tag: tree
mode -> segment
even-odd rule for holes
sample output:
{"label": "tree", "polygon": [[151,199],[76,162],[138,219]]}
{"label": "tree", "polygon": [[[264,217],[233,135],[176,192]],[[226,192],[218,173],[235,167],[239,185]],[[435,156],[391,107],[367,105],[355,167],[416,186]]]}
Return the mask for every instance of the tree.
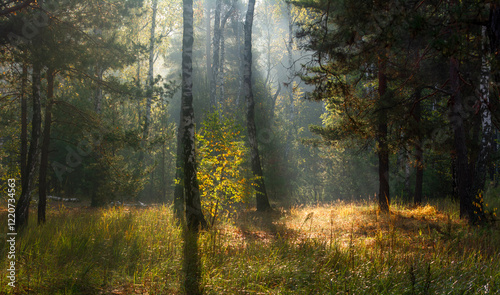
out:
{"label": "tree", "polygon": [[148,74],[147,81],[148,85],[147,91],[147,95],[145,119],[143,136],[143,140],[147,140],[151,118],[151,107],[153,98],[154,76],[155,49],[155,39],[156,17],[158,4],[158,0],[152,0],[152,7],[151,26],[150,30],[149,53]]}
{"label": "tree", "polygon": [[243,137],[241,133],[241,128],[236,124],[234,119],[226,117],[216,112],[208,114],[202,124],[200,132],[197,136],[199,161],[198,177],[200,181],[200,189],[202,193],[202,202],[212,227],[216,221],[220,217],[225,209],[229,212],[234,203],[245,202],[251,194],[253,180],[248,178],[249,172],[246,164],[248,149],[245,145]]}
{"label": "tree", "polygon": [[41,73],[41,65],[39,60],[33,60],[32,87],[32,98],[33,110],[31,138],[26,167],[25,179],[22,179],[22,192],[16,207],[16,228],[23,228],[28,223],[29,215],[29,206],[31,199],[31,193],[35,183],[35,175],[38,162],[39,142],[41,127],[41,100],[40,95]]}
{"label": "tree", "polygon": [[47,96],[45,113],[44,126],[43,136],[41,148],[40,166],[39,179],[39,190],[38,213],[38,223],[40,224],[45,223],[46,219],[46,211],[47,189],[47,180],[48,160],[50,143],[50,139],[52,119],[52,108],[54,103],[53,99],[54,95],[54,79],[55,73],[52,68],[47,71]]}
{"label": "tree", "polygon": [[[351,138],[362,141],[377,140],[374,149],[378,156],[379,191],[378,196],[379,209],[388,213],[390,202],[389,169],[390,147],[392,138],[389,126],[393,123],[394,114],[398,112],[398,103],[394,99],[394,93],[387,77],[393,75],[399,58],[398,40],[406,41],[405,32],[398,31],[396,24],[400,24],[404,17],[397,15],[406,7],[392,1],[384,3],[331,1],[320,1],[313,3],[306,1],[298,3],[312,10],[310,22],[303,22],[298,37],[306,40],[304,47],[314,52],[314,60],[307,69],[307,73],[302,77],[305,82],[316,87],[309,97],[315,100],[326,100],[335,112],[339,112],[343,118],[332,126],[313,128],[313,132],[317,133],[327,140],[332,141],[344,140]],[[378,92],[374,92],[370,84],[378,86]],[[359,15],[365,16],[360,20]]]}
{"label": "tree", "polygon": [[206,227],[207,224],[201,209],[200,193],[197,175],[195,141],[195,131],[193,101],[193,79],[192,74],[193,70],[192,59],[193,43],[194,39],[193,24],[193,0],[183,0],[183,26],[182,59],[182,79],[181,112],[178,135],[181,148],[177,150],[182,152],[176,156],[181,159],[180,164],[182,164],[182,175],[181,182],[184,188],[185,204],[186,222],[189,229],[196,232],[200,227]]}
{"label": "tree", "polygon": [[243,71],[244,95],[246,100],[247,108],[247,129],[250,148],[251,162],[252,171],[256,179],[256,197],[257,211],[264,211],[271,210],[264,181],[258,146],[255,119],[255,105],[252,87],[252,29],[255,4],[255,0],[249,0],[244,27],[244,50]]}

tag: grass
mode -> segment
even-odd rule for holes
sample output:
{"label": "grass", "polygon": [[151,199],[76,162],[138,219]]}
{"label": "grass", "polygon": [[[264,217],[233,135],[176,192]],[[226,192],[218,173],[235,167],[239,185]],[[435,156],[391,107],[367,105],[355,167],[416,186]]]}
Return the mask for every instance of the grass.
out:
{"label": "grass", "polygon": [[[328,205],[304,206],[278,210],[271,214],[261,214],[251,210],[241,210],[232,220],[219,223],[217,227],[201,233],[198,239],[198,251],[201,264],[200,286],[205,294],[500,294],[500,228],[496,225],[478,228],[470,226],[457,218],[455,203],[442,207],[428,205],[414,209],[393,203],[390,215],[380,214],[372,204],[336,202]],[[95,210],[89,209],[51,208],[47,223],[42,227],[32,223],[17,239],[17,286],[13,289],[7,285],[7,258],[5,236],[0,242],[0,294],[184,294],[183,253],[183,231],[176,226],[169,205],[143,209],[111,208]],[[2,214],[2,219],[6,225],[6,214]]]}

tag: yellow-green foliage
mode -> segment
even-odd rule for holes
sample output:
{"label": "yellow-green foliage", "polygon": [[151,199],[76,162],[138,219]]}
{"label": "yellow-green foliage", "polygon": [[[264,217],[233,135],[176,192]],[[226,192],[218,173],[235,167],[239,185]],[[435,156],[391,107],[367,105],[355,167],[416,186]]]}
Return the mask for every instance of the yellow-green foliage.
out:
{"label": "yellow-green foliage", "polygon": [[248,150],[245,146],[241,130],[232,119],[221,116],[217,113],[213,113],[208,115],[202,125],[201,130],[197,137],[198,141],[198,151],[199,159],[198,177],[201,194],[202,206],[209,217],[209,222],[214,223],[217,218],[221,215],[222,211],[229,211],[234,203],[244,202],[251,194],[253,179],[246,165],[246,162]]}

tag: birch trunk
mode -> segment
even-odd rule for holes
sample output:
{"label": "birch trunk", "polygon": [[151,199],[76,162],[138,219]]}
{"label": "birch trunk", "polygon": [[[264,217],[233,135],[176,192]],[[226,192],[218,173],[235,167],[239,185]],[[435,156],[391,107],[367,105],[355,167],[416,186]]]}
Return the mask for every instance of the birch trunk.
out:
{"label": "birch trunk", "polygon": [[479,89],[480,95],[480,108],[482,136],[480,145],[480,149],[475,169],[473,192],[472,192],[474,197],[483,191],[485,186],[486,178],[492,147],[492,117],[489,108],[489,85],[491,68],[488,60],[489,56],[486,45],[487,36],[486,35],[486,27],[482,26],[482,39],[483,41],[482,48],[481,73]]}
{"label": "birch trunk", "polygon": [[196,171],[196,155],[194,139],[195,139],[195,132],[193,102],[193,94],[192,89],[193,85],[192,70],[193,72],[192,59],[193,43],[194,39],[193,24],[193,0],[183,0],[183,34],[182,57],[182,85],[181,108],[181,123],[182,129],[180,134],[181,138],[183,173],[183,178],[186,212],[186,220],[188,228],[193,231],[197,231],[201,227],[205,228],[207,224],[201,209],[201,201]]}

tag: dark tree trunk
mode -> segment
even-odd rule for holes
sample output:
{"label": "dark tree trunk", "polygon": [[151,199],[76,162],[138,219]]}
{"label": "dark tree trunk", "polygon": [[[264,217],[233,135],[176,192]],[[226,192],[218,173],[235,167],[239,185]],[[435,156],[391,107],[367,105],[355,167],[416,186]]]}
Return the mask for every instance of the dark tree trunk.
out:
{"label": "dark tree trunk", "polygon": [[379,62],[379,71],[378,75],[379,89],[378,88],[379,96],[378,125],[378,134],[377,134],[379,166],[379,197],[378,195],[379,209],[383,212],[389,212],[390,201],[389,182],[389,150],[387,142],[388,129],[387,122],[387,104],[386,106],[387,78],[385,74],[386,61],[384,56]]}
{"label": "dark tree trunk", "polygon": [[450,120],[454,135],[454,145],[456,161],[456,171],[457,191],[460,202],[460,217],[467,217],[471,223],[475,223],[483,219],[482,206],[482,201],[474,202],[474,198],[471,189],[471,182],[468,159],[468,152],[466,144],[466,138],[462,115],[463,113],[463,105],[462,96],[460,90],[459,63],[455,57],[450,57],[450,84],[452,93],[449,105],[450,107]]}
{"label": "dark tree trunk", "polygon": [[95,112],[98,114],[100,114],[102,110],[102,94],[103,96],[102,89],[102,84],[104,69],[99,65],[97,65],[96,70],[97,86],[95,90],[94,104]]}
{"label": "dark tree trunk", "polygon": [[414,114],[416,123],[417,131],[417,137],[415,147],[416,153],[415,151],[416,165],[416,178],[414,200],[414,205],[421,205],[422,201],[423,176],[423,155],[422,138],[421,125],[420,127],[421,121],[421,89],[417,89],[415,95],[416,104],[415,107],[415,112]]}
{"label": "dark tree trunk", "polygon": [[26,168],[26,178],[22,182],[22,192],[16,207],[16,228],[20,229],[27,224],[29,217],[29,207],[31,199],[31,192],[34,185],[39,146],[39,141],[41,125],[41,108],[40,95],[41,73],[41,66],[38,62],[34,62],[32,77],[32,88],[33,112],[31,138]]}
{"label": "dark tree trunk", "polygon": [[181,223],[184,222],[185,200],[183,182],[184,184],[184,177],[182,165],[183,165],[183,160],[182,137],[182,133],[184,129],[183,124],[182,110],[181,109],[180,119],[177,138],[177,149],[175,182],[174,197],[174,213],[177,218]]}
{"label": "dark tree trunk", "polygon": [[263,211],[270,210],[271,208],[268,198],[264,180],[258,147],[254,110],[255,106],[252,88],[252,30],[255,2],[255,0],[249,0],[247,12],[244,27],[245,38],[244,41],[244,68],[243,79],[244,89],[247,105],[247,126],[251,157],[251,164],[253,175],[257,178],[256,183],[256,199],[257,211]]}
{"label": "dark tree trunk", "polygon": [[45,113],[44,126],[43,136],[41,148],[40,170],[39,173],[39,191],[38,214],[38,224],[45,223],[46,219],[46,211],[47,189],[47,180],[48,160],[50,141],[51,125],[52,121],[51,117],[52,113],[54,85],[54,71],[50,69],[47,73],[47,100]]}
{"label": "dark tree trunk", "polygon": [[20,156],[21,174],[21,183],[23,183],[27,176],[26,172],[27,168],[26,166],[28,149],[27,125],[27,108],[26,89],[28,70],[25,62],[22,69],[21,92],[21,140]]}
{"label": "dark tree trunk", "polygon": [[181,105],[182,111],[180,120],[182,128],[181,138],[183,170],[184,180],[183,178],[186,212],[186,222],[189,229],[196,232],[200,227],[205,228],[207,224],[202,212],[199,188],[196,171],[196,166],[195,133],[193,102],[193,95],[192,91],[193,83],[192,73],[193,69],[192,62],[192,56],[194,36],[193,27],[193,0],[183,0],[183,35],[182,58],[182,90]]}

